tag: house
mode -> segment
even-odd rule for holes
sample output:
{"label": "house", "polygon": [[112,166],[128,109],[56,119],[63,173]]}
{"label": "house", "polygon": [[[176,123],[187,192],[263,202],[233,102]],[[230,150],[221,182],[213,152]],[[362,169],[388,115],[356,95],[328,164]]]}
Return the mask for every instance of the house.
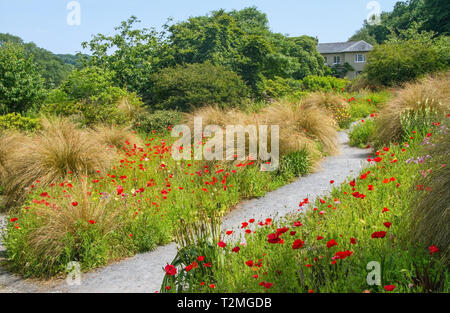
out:
{"label": "house", "polygon": [[335,67],[344,66],[347,62],[354,70],[346,72],[345,76],[349,78],[353,78],[362,72],[365,66],[368,52],[372,50],[374,46],[362,40],[361,41],[351,42],[323,43],[319,43],[317,47],[319,53],[325,58],[325,63],[331,67]]}

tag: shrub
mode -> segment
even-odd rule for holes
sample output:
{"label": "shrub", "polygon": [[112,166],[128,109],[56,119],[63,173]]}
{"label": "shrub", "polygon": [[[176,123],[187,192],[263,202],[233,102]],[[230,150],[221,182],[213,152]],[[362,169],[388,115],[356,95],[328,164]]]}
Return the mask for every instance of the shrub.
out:
{"label": "shrub", "polygon": [[44,118],[42,122],[43,128],[34,135],[30,137],[13,133],[14,140],[6,138],[3,140],[9,140],[9,146],[5,146],[6,154],[5,167],[9,174],[4,183],[5,199],[7,206],[14,206],[20,203],[27,195],[27,189],[38,181],[45,186],[65,178],[71,172],[74,177],[80,177],[84,175],[109,168],[116,156],[115,152],[110,149],[89,132],[78,129],[75,125],[66,119],[56,118],[49,119]]}
{"label": "shrub", "polygon": [[342,79],[331,76],[315,76],[311,75],[306,77],[302,80],[302,84],[303,90],[308,91],[314,92],[319,91],[328,92],[333,90],[338,91],[344,90],[349,83],[349,81],[345,79]]}
{"label": "shrub", "polygon": [[146,112],[137,117],[134,122],[134,128],[145,134],[149,134],[154,131],[161,130],[167,130],[169,126],[176,125],[181,119],[181,113],[177,111],[171,110],[158,110],[152,113]]}
{"label": "shrub", "polygon": [[49,94],[41,111],[46,114],[55,114],[61,116],[72,116],[75,120],[83,125],[92,125],[96,123],[117,124],[121,125],[131,123],[134,118],[143,110],[141,106],[142,103],[135,93],[129,93],[122,89],[112,85],[112,73],[98,68],[94,67],[75,71],[70,74],[68,78],[59,88],[54,90]]}
{"label": "shrub", "polygon": [[382,45],[375,46],[369,55],[366,69],[369,81],[373,84],[378,84],[392,86],[413,80],[426,74],[447,69],[450,65],[450,37],[433,38],[432,34],[423,33],[404,38],[395,38]]}
{"label": "shrub", "polygon": [[286,96],[293,96],[297,98],[300,98],[306,94],[302,90],[302,81],[298,80],[283,78],[277,76],[273,79],[268,79],[264,81],[265,88],[264,91],[265,96],[274,99],[280,98]]}
{"label": "shrub", "polygon": [[372,119],[369,119],[355,126],[350,133],[349,138],[350,136],[350,146],[356,146],[362,148],[366,147],[369,142],[371,138],[375,133],[376,128],[375,123]]}
{"label": "shrub", "polygon": [[237,107],[248,94],[247,88],[238,74],[228,70],[222,66],[216,66],[208,62],[200,64],[178,65],[172,68],[166,68],[151,77],[150,82],[143,97],[145,104],[152,108],[165,110],[170,109],[183,111],[187,111],[194,108],[206,105],[217,105],[221,107]]}
{"label": "shrub", "polygon": [[9,113],[11,114],[1,115],[0,118],[0,131],[7,130],[31,131],[35,130],[40,128],[39,119],[37,118],[33,118],[21,116],[20,113]]}
{"label": "shrub", "polygon": [[398,91],[394,98],[381,110],[377,123],[377,131],[376,142],[380,145],[410,137],[410,132],[415,131],[421,134],[426,134],[431,122],[436,122],[445,117],[445,113],[449,111],[450,87],[450,73],[427,77],[415,83],[406,84],[404,88]]}

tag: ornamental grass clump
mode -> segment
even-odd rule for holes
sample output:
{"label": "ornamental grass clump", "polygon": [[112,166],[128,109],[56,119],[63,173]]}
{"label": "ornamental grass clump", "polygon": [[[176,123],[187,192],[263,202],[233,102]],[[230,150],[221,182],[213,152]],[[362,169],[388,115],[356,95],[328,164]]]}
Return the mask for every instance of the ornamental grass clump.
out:
{"label": "ornamental grass clump", "polygon": [[446,116],[450,111],[450,72],[447,73],[430,76],[416,82],[406,84],[404,88],[398,91],[392,100],[388,102],[381,112],[377,121],[377,131],[376,142],[378,146],[401,140],[405,140],[409,136],[411,131],[420,132],[421,136],[431,122],[437,122]]}
{"label": "ornamental grass clump", "polygon": [[444,129],[443,137],[430,149],[429,153],[435,164],[434,168],[422,172],[422,177],[418,182],[418,186],[424,186],[422,191],[418,195],[410,214],[412,225],[412,229],[411,233],[414,241],[420,242],[428,247],[433,245],[439,247],[442,253],[442,258],[447,264],[450,256],[450,231],[448,226],[450,219],[450,168],[448,164],[448,157],[450,154],[450,138],[447,131]]}
{"label": "ornamental grass clump", "polygon": [[4,163],[8,176],[3,180],[6,206],[11,207],[18,206],[26,196],[30,188],[38,182],[43,186],[63,180],[69,173],[74,177],[80,177],[87,174],[108,169],[116,159],[116,153],[104,143],[87,131],[78,128],[75,124],[64,118],[43,118],[42,122],[43,128],[34,135],[30,136],[15,133],[7,136],[4,140],[10,143]]}

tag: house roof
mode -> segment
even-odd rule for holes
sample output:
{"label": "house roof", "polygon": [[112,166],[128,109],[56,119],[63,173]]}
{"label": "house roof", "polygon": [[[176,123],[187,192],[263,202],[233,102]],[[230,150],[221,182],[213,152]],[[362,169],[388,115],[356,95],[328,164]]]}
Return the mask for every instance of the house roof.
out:
{"label": "house roof", "polygon": [[319,53],[323,54],[326,53],[333,53],[356,52],[366,52],[372,50],[373,46],[365,41],[362,40],[357,42],[353,41],[348,42],[326,43],[319,43],[317,47]]}

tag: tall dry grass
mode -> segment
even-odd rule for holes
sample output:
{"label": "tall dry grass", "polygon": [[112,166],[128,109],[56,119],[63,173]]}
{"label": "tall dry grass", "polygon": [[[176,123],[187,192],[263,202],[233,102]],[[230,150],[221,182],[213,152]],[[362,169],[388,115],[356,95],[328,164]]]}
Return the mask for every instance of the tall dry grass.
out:
{"label": "tall dry grass", "polygon": [[[185,121],[192,130],[195,117],[202,117],[203,127],[207,125],[218,125],[224,129],[228,125],[240,125],[244,126],[255,125],[279,125],[280,134],[279,139],[280,157],[291,152],[306,149],[313,162],[318,161],[322,156],[324,152],[328,154],[334,154],[338,152],[336,126],[334,120],[326,110],[315,105],[310,104],[296,103],[293,104],[287,101],[276,102],[257,113],[247,113],[234,109],[227,110],[216,107],[209,106],[200,108],[191,113],[185,114]],[[248,156],[248,137],[247,142],[246,152]],[[269,128],[269,146],[271,141]]]}
{"label": "tall dry grass", "polygon": [[449,112],[450,108],[450,72],[443,74],[439,74],[427,77],[416,82],[409,83],[399,90],[391,101],[390,100],[381,112],[377,121],[377,133],[376,140],[379,145],[395,141],[400,140],[402,136],[402,126],[401,119],[403,115],[407,113],[434,114],[444,114]]}
{"label": "tall dry grass", "polygon": [[[425,178],[418,183],[431,188],[430,190],[420,194],[415,206],[411,209],[412,232],[414,241],[423,243],[428,247],[435,244],[440,250],[444,261],[448,263],[450,259],[450,230],[449,226],[450,220],[450,167],[448,163],[450,152],[450,138],[447,133],[442,141],[435,145],[429,152],[436,164],[437,168]],[[446,165],[442,167],[441,163]]]}
{"label": "tall dry grass", "polygon": [[310,94],[301,101],[306,106],[315,106],[332,110],[335,107],[344,107],[349,108],[350,106],[348,102],[346,102],[342,95],[330,92],[315,92]]}
{"label": "tall dry grass", "polygon": [[93,128],[95,129],[91,132],[94,137],[98,137],[100,141],[106,144],[111,147],[114,147],[118,149],[122,149],[126,145],[133,145],[142,146],[143,144],[142,140],[135,134],[131,131],[131,127],[121,127],[110,125],[99,125]]}
{"label": "tall dry grass", "polygon": [[[85,180],[81,180],[79,184],[73,187],[70,191],[70,197],[61,197],[54,200],[51,206],[42,205],[34,207],[32,213],[39,217],[39,222],[40,226],[30,231],[27,237],[27,245],[32,249],[28,252],[33,254],[34,258],[46,263],[46,267],[51,268],[54,262],[60,262],[59,257],[64,255],[67,243],[68,234],[72,241],[71,247],[75,250],[70,252],[80,256],[83,252],[85,241],[89,239],[80,236],[82,228],[86,230],[93,227],[90,222],[95,223],[95,240],[100,241],[121,227],[121,210],[112,206],[112,197],[103,197],[102,199],[94,201],[90,195],[88,185]],[[72,204],[74,201],[78,202],[76,206]]]}
{"label": "tall dry grass", "polygon": [[2,140],[2,149],[5,157],[4,166],[8,175],[3,181],[6,207],[12,207],[18,205],[26,197],[27,189],[38,180],[43,186],[60,181],[67,177],[70,171],[72,178],[82,176],[99,170],[104,171],[110,167],[116,158],[116,151],[110,148],[98,138],[87,131],[80,129],[73,123],[66,119],[60,118],[42,118],[42,130],[31,136],[16,133],[7,135]]}

